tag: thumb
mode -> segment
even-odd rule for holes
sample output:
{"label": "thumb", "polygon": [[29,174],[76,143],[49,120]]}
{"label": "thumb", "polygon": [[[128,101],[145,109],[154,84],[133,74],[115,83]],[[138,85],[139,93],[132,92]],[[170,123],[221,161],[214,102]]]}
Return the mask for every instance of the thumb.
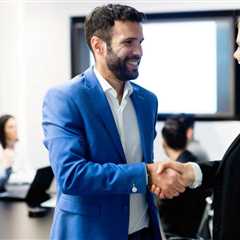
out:
{"label": "thumb", "polygon": [[181,175],[184,171],[184,164],[182,164],[178,162],[174,161],[168,161],[164,162],[160,164],[159,165],[158,170],[157,168],[157,173],[159,174],[165,170],[165,169],[170,168],[180,173]]}

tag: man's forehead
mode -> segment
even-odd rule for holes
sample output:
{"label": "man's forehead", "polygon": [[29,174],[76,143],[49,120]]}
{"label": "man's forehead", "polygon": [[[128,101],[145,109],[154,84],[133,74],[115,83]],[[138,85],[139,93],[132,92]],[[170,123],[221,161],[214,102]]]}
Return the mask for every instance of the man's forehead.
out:
{"label": "man's forehead", "polygon": [[240,17],[238,17],[237,21],[237,25],[236,23],[238,30],[240,30]]}
{"label": "man's forehead", "polygon": [[136,22],[124,21],[125,22],[116,21],[112,29],[112,35],[114,38],[114,35],[120,38],[122,37],[123,38],[142,38],[143,36],[142,26],[140,23]]}
{"label": "man's forehead", "polygon": [[237,38],[238,43],[240,40],[240,23],[238,23],[238,27]]}
{"label": "man's forehead", "polygon": [[135,29],[142,29],[142,25],[140,23],[131,21],[115,21],[112,29],[115,30],[129,30],[134,28]]}

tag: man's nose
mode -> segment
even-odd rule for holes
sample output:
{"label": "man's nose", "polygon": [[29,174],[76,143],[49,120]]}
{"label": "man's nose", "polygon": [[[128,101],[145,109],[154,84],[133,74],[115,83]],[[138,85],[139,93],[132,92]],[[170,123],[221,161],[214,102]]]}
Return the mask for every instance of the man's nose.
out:
{"label": "man's nose", "polygon": [[142,50],[142,46],[136,46],[134,49],[133,54],[138,56],[141,57],[142,57],[143,51]]}
{"label": "man's nose", "polygon": [[240,51],[239,46],[235,52],[234,51],[233,57],[237,60],[239,61],[240,59]]}

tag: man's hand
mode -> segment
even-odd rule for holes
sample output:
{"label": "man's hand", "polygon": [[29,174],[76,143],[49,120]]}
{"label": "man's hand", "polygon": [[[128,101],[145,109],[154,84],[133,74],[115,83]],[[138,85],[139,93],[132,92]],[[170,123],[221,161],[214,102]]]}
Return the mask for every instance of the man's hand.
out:
{"label": "man's hand", "polygon": [[171,198],[177,196],[181,193],[185,191],[185,183],[182,178],[181,174],[173,168],[173,169],[169,168],[167,165],[160,166],[164,163],[160,163],[147,164],[147,169],[149,177],[149,182],[150,190],[156,194],[159,198]]}
{"label": "man's hand", "polygon": [[167,169],[172,169],[176,171],[180,174],[181,174],[181,180],[185,187],[188,187],[192,185],[195,180],[195,175],[194,170],[191,164],[192,163],[181,163],[173,161],[168,161],[164,162],[158,166],[157,173],[160,174],[166,170]]}

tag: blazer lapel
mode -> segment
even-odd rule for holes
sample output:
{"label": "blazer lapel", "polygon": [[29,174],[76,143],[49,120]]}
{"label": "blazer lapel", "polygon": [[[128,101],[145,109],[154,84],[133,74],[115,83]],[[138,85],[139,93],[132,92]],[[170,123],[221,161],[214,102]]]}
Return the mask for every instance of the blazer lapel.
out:
{"label": "blazer lapel", "polygon": [[116,149],[120,155],[123,163],[126,163],[126,160],[118,131],[112,112],[107,99],[95,75],[92,69],[90,69],[85,72],[90,89],[89,87],[89,98],[90,98],[95,109],[95,112],[99,119],[103,124],[104,127],[108,133],[113,142],[114,145]]}
{"label": "blazer lapel", "polygon": [[146,149],[146,136],[145,129],[144,113],[143,108],[144,110],[144,98],[138,90],[137,88],[133,86],[134,91],[133,92],[131,95],[132,102],[135,109],[136,114],[139,128],[139,132],[141,141],[141,145],[143,152],[143,157],[144,157],[143,161],[146,162],[148,161]]}

